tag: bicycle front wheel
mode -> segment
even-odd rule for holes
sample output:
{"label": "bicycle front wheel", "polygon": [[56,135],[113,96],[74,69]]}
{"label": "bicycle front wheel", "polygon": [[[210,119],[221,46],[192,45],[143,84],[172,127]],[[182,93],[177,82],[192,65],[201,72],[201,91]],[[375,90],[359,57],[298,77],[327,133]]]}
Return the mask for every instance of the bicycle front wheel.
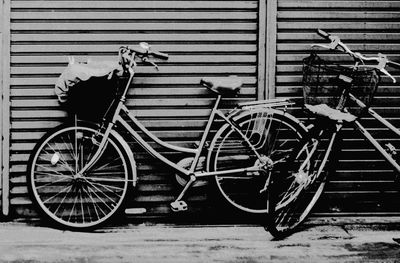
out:
{"label": "bicycle front wheel", "polygon": [[[226,123],[216,134],[211,143],[207,163],[208,171],[227,171],[227,174],[215,176],[216,183],[222,195],[229,203],[243,211],[251,213],[268,213],[267,190],[270,173],[279,172],[289,154],[307,131],[296,119],[287,113],[269,108],[260,108],[260,109],[248,111],[237,117],[234,121],[236,129]],[[228,172],[231,170],[241,169],[259,165],[262,162],[268,164],[268,169],[260,169],[259,171],[237,172]]]}
{"label": "bicycle front wheel", "polygon": [[294,232],[295,228],[305,220],[321,195],[326,184],[328,174],[332,169],[334,161],[332,156],[329,160],[332,151],[332,147],[335,137],[335,133],[329,140],[315,139],[309,139],[300,144],[297,150],[294,151],[287,163],[287,169],[278,176],[273,175],[271,179],[271,187],[269,193],[269,221],[266,228],[275,238],[280,239],[285,237]]}
{"label": "bicycle front wheel", "polygon": [[81,175],[80,170],[90,161],[99,147],[103,136],[94,127],[77,125],[79,126],[63,126],[48,134],[38,143],[31,156],[28,167],[28,185],[31,195],[39,210],[46,218],[59,225],[72,230],[88,230],[99,226],[104,223],[114,215],[122,205],[128,189],[129,170],[128,168],[129,160],[126,153],[118,140],[112,134],[108,137],[104,151],[91,168]]}

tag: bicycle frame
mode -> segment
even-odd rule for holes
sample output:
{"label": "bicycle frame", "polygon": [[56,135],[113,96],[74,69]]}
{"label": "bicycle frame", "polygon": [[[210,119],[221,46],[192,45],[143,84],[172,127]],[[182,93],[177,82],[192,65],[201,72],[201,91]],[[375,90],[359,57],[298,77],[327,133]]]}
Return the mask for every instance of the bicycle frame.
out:
{"label": "bicycle frame", "polygon": [[116,122],[121,124],[148,153],[178,171],[188,176],[193,174],[197,177],[213,176],[218,175],[233,173],[251,171],[256,171],[261,168],[257,166],[254,166],[247,168],[213,172],[194,172],[203,150],[210,131],[211,125],[217,114],[220,117],[234,129],[235,129],[250,146],[258,157],[260,157],[256,150],[253,147],[246,136],[236,127],[235,123],[224,115],[221,111],[217,109],[220,100],[220,96],[218,96],[217,100],[209,118],[209,119],[199,145],[196,149],[181,147],[170,144],[161,140],[153,134],[137,120],[125,105],[121,104],[121,111],[125,113],[133,123],[153,141],[162,146],[168,149],[184,153],[194,154],[194,160],[189,170],[183,168],[168,159],[159,153],[136,132],[129,123],[122,118],[119,113],[116,117]]}
{"label": "bicycle frame", "polygon": [[[111,131],[117,123],[121,124],[148,153],[179,172],[187,176],[190,176],[191,181],[195,181],[196,177],[203,177],[244,172],[254,172],[262,169],[263,164],[256,165],[244,168],[210,172],[195,172],[198,163],[203,150],[213,122],[217,115],[219,117],[231,126],[231,128],[238,132],[242,138],[251,148],[259,159],[261,158],[259,154],[250,142],[248,138],[242,133],[240,129],[235,123],[231,115],[225,116],[218,108],[221,98],[219,94],[209,117],[204,133],[201,139],[200,143],[196,149],[176,146],[163,141],[156,136],[139,122],[124,104],[126,100],[126,94],[132,82],[134,74],[133,70],[130,70],[130,76],[123,93],[117,105],[111,121],[108,124],[103,136],[102,140],[98,149],[91,159],[78,173],[82,174],[94,164],[101,155],[106,145],[108,137]],[[154,142],[168,149],[175,151],[194,155],[194,159],[190,169],[186,169],[171,161],[158,152],[135,131],[129,123],[122,118],[121,112],[125,113],[134,124]]]}
{"label": "bicycle frame", "polygon": [[[395,169],[400,175],[400,166],[393,158],[378,142],[362,125],[358,120],[354,121],[355,128],[359,130],[364,136],[382,155]],[[368,108],[367,111],[368,114],[386,127],[397,135],[400,136],[400,132],[398,129],[372,109]],[[364,109],[367,108],[365,104],[350,93],[349,98],[353,101],[360,107]]]}
{"label": "bicycle frame", "polygon": [[[400,165],[396,161],[380,144],[362,124],[357,120],[352,122],[355,129],[359,130],[361,133],[381,154],[393,167],[398,173],[400,176]],[[366,106],[362,101],[358,99],[352,94],[348,93],[347,95],[350,100],[354,101],[357,105],[363,109],[365,109],[368,114],[380,123],[382,124],[397,135],[400,136],[400,131],[393,125],[371,108]],[[332,149],[332,145],[335,138],[337,134],[343,126],[343,124],[339,122],[336,122],[336,131],[334,131],[330,137],[330,141],[329,146],[326,151],[326,155],[329,155],[330,150]],[[311,156],[317,147],[315,146],[310,155]],[[318,137],[322,136],[323,131],[317,136]]]}

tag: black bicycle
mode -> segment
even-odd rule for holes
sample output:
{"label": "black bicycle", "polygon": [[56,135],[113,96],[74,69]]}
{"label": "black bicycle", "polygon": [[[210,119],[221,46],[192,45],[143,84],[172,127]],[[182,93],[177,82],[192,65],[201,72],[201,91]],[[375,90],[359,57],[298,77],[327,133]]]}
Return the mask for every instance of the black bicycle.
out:
{"label": "black bicycle", "polygon": [[300,142],[287,160],[287,164],[280,172],[272,174],[268,201],[269,205],[269,216],[265,228],[276,238],[282,238],[292,233],[307,217],[321,195],[327,182],[328,175],[335,170],[336,157],[334,152],[339,149],[337,141],[344,123],[350,123],[363,134],[392,166],[395,171],[400,175],[400,144],[398,138],[390,141],[377,141],[361,124],[359,118],[360,114],[366,114],[375,119],[398,136],[400,136],[400,131],[371,108],[370,105],[380,80],[380,73],[390,77],[394,83],[396,80],[386,69],[388,65],[400,67],[400,64],[390,61],[383,53],[375,57],[368,57],[353,51],[336,36],[331,35],[321,30],[317,30],[319,35],[331,42],[327,45],[313,45],[328,49],[339,50],[351,56],[354,60],[354,64],[350,66],[337,65],[323,59],[315,52],[303,60],[303,91],[305,102],[304,107],[314,120],[307,135]]}

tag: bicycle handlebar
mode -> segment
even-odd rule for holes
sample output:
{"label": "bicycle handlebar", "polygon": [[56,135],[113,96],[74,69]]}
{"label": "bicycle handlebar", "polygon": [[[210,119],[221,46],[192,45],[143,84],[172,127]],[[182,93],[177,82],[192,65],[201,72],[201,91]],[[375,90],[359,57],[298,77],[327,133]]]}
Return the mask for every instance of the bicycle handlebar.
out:
{"label": "bicycle handlebar", "polygon": [[133,47],[125,47],[128,49],[132,52],[136,54],[138,54],[142,56],[146,56],[151,55],[158,58],[166,60],[169,58],[168,54],[164,53],[154,50],[153,51],[151,47],[148,43],[144,42],[142,42],[138,45]]}
{"label": "bicycle handlebar", "polygon": [[152,50],[150,45],[148,43],[142,42],[140,44],[133,47],[124,46],[120,47],[119,52],[120,61],[123,66],[125,65],[125,66],[129,65],[129,69],[130,68],[137,65],[136,64],[135,58],[137,57],[141,59],[144,62],[150,63],[152,65],[158,70],[158,65],[148,58],[151,56],[165,60],[169,58],[168,54],[154,50]]}
{"label": "bicycle handlebar", "polygon": [[149,54],[159,58],[161,59],[168,60],[169,56],[168,54],[157,51],[150,51]]}
{"label": "bicycle handlebar", "polygon": [[[339,46],[342,50],[342,51],[348,54],[356,60],[358,60],[363,63],[362,67],[367,67],[374,68],[380,71],[391,78],[394,84],[397,80],[386,70],[386,66],[389,64],[395,67],[400,68],[400,64],[392,61],[388,59],[386,55],[379,53],[377,57],[367,57],[358,52],[354,52],[345,44],[341,41],[339,37],[330,34],[320,29],[317,29],[317,34],[326,39],[332,41],[328,45],[318,44],[313,44],[313,46],[317,46],[329,49],[338,49]],[[364,61],[373,61],[379,63],[376,65],[364,65]]]}

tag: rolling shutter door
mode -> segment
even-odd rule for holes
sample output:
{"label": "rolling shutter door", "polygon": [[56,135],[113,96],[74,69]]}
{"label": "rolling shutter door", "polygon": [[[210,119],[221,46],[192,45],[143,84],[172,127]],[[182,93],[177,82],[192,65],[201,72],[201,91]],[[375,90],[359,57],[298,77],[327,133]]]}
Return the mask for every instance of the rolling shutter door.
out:
{"label": "rolling shutter door", "polygon": [[[366,54],[374,55],[380,52],[386,54],[395,61],[400,61],[400,19],[400,1],[316,1],[278,0],[277,27],[277,62],[276,97],[292,97],[300,101],[302,97],[301,82],[301,61],[308,53],[311,43],[324,41],[315,33],[315,29],[320,28],[337,35],[353,50]],[[396,193],[396,186],[393,182],[394,175],[389,166],[372,147],[368,142],[363,140],[359,132],[347,128],[344,133],[345,137],[336,176],[332,178],[323,197],[316,210],[316,214],[347,215],[398,214],[400,205]],[[384,77],[375,98],[374,105],[377,111],[390,119],[396,126],[400,126],[399,118],[400,104],[398,84],[391,83],[389,79]],[[383,139],[389,136],[383,128],[369,118],[362,121],[377,138]],[[399,81],[399,71],[392,71]]]}
{"label": "rolling shutter door", "polygon": [[[67,56],[75,56],[79,62],[89,58],[114,60],[119,46],[136,44],[142,41],[149,42],[156,49],[170,54],[169,62],[159,62],[160,72],[148,66],[140,68],[135,81],[136,86],[130,89],[127,105],[155,134],[168,141],[183,146],[189,146],[201,136],[214,96],[198,84],[202,76],[217,76],[238,75],[244,79],[244,86],[239,97],[226,100],[225,106],[230,108],[231,102],[254,100],[257,96],[258,30],[258,1],[69,1],[26,1],[12,0],[11,5],[11,149],[10,155],[11,205],[16,215],[35,216],[27,191],[25,174],[28,157],[37,141],[51,128],[65,121],[66,113],[61,110],[53,91],[55,80],[67,64]],[[146,154],[141,149],[135,148],[138,167],[139,181],[136,193],[129,200],[129,207],[145,207],[149,212],[145,215],[157,217],[169,213],[169,204],[176,195],[173,172]],[[195,211],[201,208],[206,198],[202,190],[189,193]],[[183,157],[167,153],[171,159],[178,160]]]}

